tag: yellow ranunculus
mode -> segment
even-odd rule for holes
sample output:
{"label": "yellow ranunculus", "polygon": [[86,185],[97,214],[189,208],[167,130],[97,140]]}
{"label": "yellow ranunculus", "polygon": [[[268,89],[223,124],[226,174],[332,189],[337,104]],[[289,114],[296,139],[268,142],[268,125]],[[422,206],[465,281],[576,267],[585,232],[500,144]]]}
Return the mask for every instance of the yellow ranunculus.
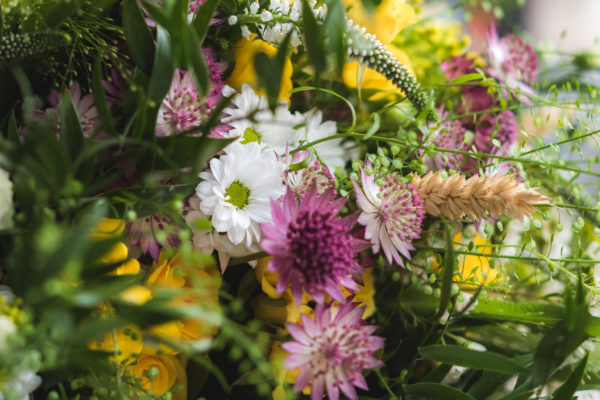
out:
{"label": "yellow ranunculus", "polygon": [[[249,84],[259,94],[265,94],[259,89],[258,78],[254,66],[254,59],[259,52],[265,53],[272,58],[277,54],[277,48],[270,44],[258,38],[256,34],[252,34],[248,39],[244,38],[237,42],[233,48],[233,52],[235,56],[235,66],[226,83],[232,87],[239,88],[244,84]],[[291,78],[292,72],[292,65],[290,59],[286,58],[282,74],[282,79],[280,89],[279,98],[283,100],[289,101],[291,94],[289,93],[292,88],[292,82]]]}
{"label": "yellow ranunculus", "polygon": [[[369,96],[368,100],[374,101],[387,99],[391,99],[395,96],[402,95],[402,91],[389,80],[377,71],[364,67],[359,71],[359,62],[351,62],[346,64],[343,69],[342,76],[344,83],[349,87],[355,88],[359,86],[363,89],[376,89],[379,91]],[[388,50],[412,73],[410,62],[405,53],[392,45],[388,45]]]}
{"label": "yellow ranunculus", "polygon": [[111,353],[115,353],[115,335],[116,337],[116,344],[117,360],[119,364],[125,362],[128,364],[132,363],[141,352],[143,347],[142,336],[140,329],[134,325],[129,325],[114,332],[110,331],[106,333],[103,341],[99,342],[93,342],[89,345],[91,349],[105,351]]}
{"label": "yellow ranunculus", "polygon": [[[110,272],[111,275],[133,275],[138,273],[140,269],[139,262],[135,259],[127,260],[128,254],[128,247],[122,242],[118,242],[105,254],[99,259],[99,263],[108,265],[123,262],[119,267]],[[99,240],[110,238],[115,238],[121,236],[125,227],[125,221],[121,219],[105,218],[101,218],[99,224],[92,230],[91,235],[94,239]]]}
{"label": "yellow ranunculus", "polygon": [[153,394],[160,396],[168,391],[172,390],[176,384],[182,388],[172,391],[173,399],[182,400],[187,397],[187,378],[184,365],[178,357],[171,355],[165,355],[141,354],[136,363],[128,368],[129,373],[134,377],[142,379],[143,387],[147,390],[152,389]]}
{"label": "yellow ranunculus", "polygon": [[107,218],[101,218],[97,226],[93,230],[91,234],[95,238],[100,239],[104,238],[117,237],[121,235],[125,227],[125,221],[121,219]]}
{"label": "yellow ranunculus", "polygon": [[[218,292],[220,284],[220,276],[215,265],[186,265],[179,255],[169,259],[161,252],[158,262],[154,264],[154,269],[147,280],[148,287],[159,286],[185,290],[183,295],[174,299],[174,305],[180,306],[193,305],[200,305],[209,313],[218,313],[220,309],[218,301]],[[196,318],[180,321],[175,325],[179,331],[179,335],[182,340],[195,340],[212,338],[216,333],[219,326],[214,320]],[[190,289],[193,293],[189,293]]]}
{"label": "yellow ranunculus", "polygon": [[408,26],[414,24],[417,20],[414,10],[405,0],[382,0],[372,13],[368,13],[365,9],[361,0],[344,0],[343,2],[347,12],[347,16],[356,24],[365,28],[367,32],[373,34],[385,45],[391,43],[399,32]]}

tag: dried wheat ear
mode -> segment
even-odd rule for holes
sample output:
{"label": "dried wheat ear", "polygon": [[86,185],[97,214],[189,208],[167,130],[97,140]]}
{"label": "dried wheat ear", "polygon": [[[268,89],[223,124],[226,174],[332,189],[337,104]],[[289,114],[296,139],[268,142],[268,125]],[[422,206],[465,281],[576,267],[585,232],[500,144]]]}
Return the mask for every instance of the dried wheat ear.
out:
{"label": "dried wheat ear", "polygon": [[462,174],[455,174],[444,180],[439,171],[434,173],[429,172],[423,177],[413,176],[412,184],[413,184],[423,202],[424,210],[434,216],[443,215],[450,219],[461,219],[464,215],[473,220],[488,217],[490,213],[496,216],[506,215],[520,220],[533,214],[536,205],[549,205],[549,199],[543,195],[508,176],[497,174],[490,176],[473,176],[467,179]]}

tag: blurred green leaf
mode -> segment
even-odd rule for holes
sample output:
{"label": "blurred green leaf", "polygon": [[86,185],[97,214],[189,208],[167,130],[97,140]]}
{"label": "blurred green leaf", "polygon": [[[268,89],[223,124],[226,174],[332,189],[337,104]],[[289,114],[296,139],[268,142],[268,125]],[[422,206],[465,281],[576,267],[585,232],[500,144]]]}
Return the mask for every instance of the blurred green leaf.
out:
{"label": "blurred green leaf", "polygon": [[194,30],[186,24],[187,32],[187,38],[186,42],[188,46],[186,50],[186,62],[189,69],[192,73],[200,93],[204,95],[208,92],[209,78],[209,73],[208,68],[204,54],[200,45],[198,37]]}
{"label": "blurred green leaf", "polygon": [[476,399],[453,387],[436,383],[429,383],[424,382],[420,383],[417,383],[404,386],[404,392],[409,395],[416,396],[420,398],[429,399],[462,400],[474,400]]}
{"label": "blurred green leaf", "polygon": [[508,299],[479,298],[477,303],[473,309],[469,312],[469,317],[476,318],[503,320],[527,323],[555,323],[560,320],[564,312],[564,307],[557,304],[538,302],[513,302]]}
{"label": "blurred green leaf", "polygon": [[422,382],[439,383],[443,380],[450,371],[453,365],[442,363],[435,368],[430,371],[422,380]]}
{"label": "blurred green leaf", "polygon": [[461,75],[450,82],[450,84],[454,84],[457,85],[468,82],[485,79],[484,78],[480,73],[471,73],[469,74]]}
{"label": "blurred green leaf", "polygon": [[305,39],[304,44],[311,62],[315,69],[315,76],[317,80],[320,74],[326,69],[327,63],[325,52],[324,41],[321,30],[312,11],[312,9],[307,0],[303,0],[303,5],[302,12],[303,16],[304,32]]}
{"label": "blurred green leaf", "polygon": [[157,25],[156,32],[156,49],[153,66],[148,88],[148,99],[154,103],[157,108],[168,92],[171,85],[174,70],[170,42],[170,38],[168,32],[163,28]]}
{"label": "blurred green leaf", "polygon": [[334,64],[338,71],[341,72],[346,62],[347,55],[344,36],[346,29],[346,21],[344,13],[343,4],[341,0],[327,0],[328,11],[325,24],[328,42],[328,47],[327,52],[334,54]]}
{"label": "blurred green leaf", "polygon": [[107,132],[114,136],[117,136],[117,134],[107,100],[102,79],[102,63],[101,59],[97,59],[94,64],[94,68],[92,74],[92,91],[95,105],[100,121],[100,126],[102,130]]}
{"label": "blurred green leaf", "polygon": [[147,26],[143,15],[136,0],[124,0],[122,13],[123,27],[128,48],[132,59],[148,77],[152,72],[154,55],[154,45],[152,35]]}
{"label": "blurred green leaf", "polygon": [[260,86],[265,88],[270,108],[273,111],[279,102],[279,96],[284,67],[287,57],[287,55],[291,33],[291,31],[280,44],[277,54],[274,58],[270,58],[266,53],[260,52],[255,56],[254,63],[254,68],[257,74]]}
{"label": "blurred green leaf", "polygon": [[444,256],[444,266],[442,278],[441,292],[438,312],[437,317],[441,317],[447,310],[450,301],[452,281],[456,265],[456,259],[454,253],[454,248],[452,232],[452,228],[450,224],[444,223],[444,229],[446,246],[446,250]]}
{"label": "blurred green leaf", "polygon": [[208,0],[204,2],[196,12],[193,19],[192,24],[193,28],[195,29],[198,40],[198,45],[202,44],[208,31],[210,22],[216,11],[221,1],[222,0]]}
{"label": "blurred green leaf", "polygon": [[74,106],[69,92],[64,92],[60,105],[60,142],[68,149],[72,159],[75,159],[79,153],[83,145],[84,140],[83,133],[78,114]]}
{"label": "blurred green leaf", "polygon": [[586,366],[588,358],[588,353],[579,362],[576,366],[573,371],[569,376],[565,383],[555,391],[552,398],[555,400],[571,400],[579,385],[582,379]]}
{"label": "blurred green leaf", "polygon": [[419,352],[424,358],[453,365],[458,365],[469,368],[491,371],[517,374],[518,373],[526,373],[527,371],[524,367],[512,359],[501,354],[488,351],[477,351],[454,345],[433,345],[420,348]]}
{"label": "blurred green leaf", "polygon": [[43,17],[44,21],[48,28],[55,28],[59,27],[62,23],[79,10],[81,6],[79,1],[62,1],[50,2],[50,7],[42,12]]}

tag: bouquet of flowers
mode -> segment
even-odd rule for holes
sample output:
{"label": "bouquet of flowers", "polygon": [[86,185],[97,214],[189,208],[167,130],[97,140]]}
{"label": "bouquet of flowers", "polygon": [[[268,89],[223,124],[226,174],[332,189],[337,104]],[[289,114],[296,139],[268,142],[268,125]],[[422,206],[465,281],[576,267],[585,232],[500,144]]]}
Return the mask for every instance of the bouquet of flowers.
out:
{"label": "bouquet of flowers", "polygon": [[[504,11],[519,6],[506,1],[466,2],[442,6],[419,0],[2,0],[0,12],[0,395],[0,399],[335,399],[566,399],[593,394],[600,383],[600,323],[598,305],[600,209],[596,191],[598,164],[595,122],[598,88],[591,77],[597,67],[593,53],[558,54],[514,33],[500,20]],[[485,25],[477,47],[464,30],[466,20]]]}

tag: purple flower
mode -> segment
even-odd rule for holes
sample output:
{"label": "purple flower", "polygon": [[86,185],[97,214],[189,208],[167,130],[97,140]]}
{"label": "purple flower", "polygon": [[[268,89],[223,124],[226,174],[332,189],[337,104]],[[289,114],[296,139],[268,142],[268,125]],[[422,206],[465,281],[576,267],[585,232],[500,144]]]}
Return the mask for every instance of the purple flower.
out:
{"label": "purple flower", "polygon": [[131,236],[131,246],[139,245],[143,253],[148,253],[153,259],[158,260],[161,247],[176,247],[179,243],[179,239],[177,235],[178,230],[169,218],[161,214],[153,214],[136,220],[131,223],[129,227],[129,233]]}
{"label": "purple flower", "polygon": [[[287,186],[295,192],[298,198],[302,198],[308,191],[311,186],[315,184],[318,194],[322,194],[327,190],[331,188],[335,188],[335,181],[328,168],[314,158],[307,160],[312,154],[308,151],[300,151],[291,156],[286,153],[286,160],[289,167],[284,174],[284,180]],[[299,170],[292,170],[290,165],[297,165],[304,162],[307,163],[305,167]]]}
{"label": "purple flower", "polygon": [[350,290],[357,290],[358,287],[352,276],[363,271],[356,258],[356,254],[366,248],[366,242],[356,238],[350,232],[357,220],[357,214],[340,217],[338,215],[346,200],[342,198],[335,199],[335,191],[332,187],[320,195],[317,190],[312,184],[298,205],[297,197],[288,187],[281,206],[272,200],[271,207],[273,222],[261,225],[264,237],[261,246],[268,253],[273,256],[269,264],[269,270],[278,273],[277,292],[281,294],[291,285],[292,295],[297,304],[301,303],[303,289],[318,303],[322,304],[325,300],[325,294],[343,303],[345,298],[340,288],[342,286]]}
{"label": "purple flower", "polygon": [[103,84],[106,94],[107,101],[111,104],[115,104],[120,106],[124,106],[126,95],[129,89],[129,84],[124,78],[116,69],[111,69],[111,75],[109,80],[104,80]]}
{"label": "purple flower", "polygon": [[494,77],[509,87],[515,89],[519,89],[524,92],[529,93],[536,93],[529,85],[533,85],[537,79],[538,58],[537,55],[530,45],[526,44],[522,38],[514,34],[510,34],[499,40],[495,25],[491,26],[488,39],[489,73]]}
{"label": "purple flower", "polygon": [[[478,118],[475,128],[475,133],[474,144],[478,151],[491,154],[497,154],[508,149],[516,140],[519,128],[513,113],[507,109],[497,114],[488,113]],[[499,140],[501,147],[495,146],[492,141],[494,139]]]}
{"label": "purple flower", "polygon": [[[85,137],[88,138],[99,124],[98,114],[93,102],[93,98],[92,93],[82,96],[80,84],[75,80],[68,90],[77,114]],[[42,110],[34,110],[34,121],[38,123],[47,123],[54,125],[57,135],[60,131],[60,114],[59,107],[63,97],[63,94],[53,89],[49,96],[49,101],[52,107]]]}
{"label": "purple flower", "polygon": [[419,238],[421,233],[421,225],[423,217],[423,204],[412,184],[400,183],[397,176],[387,174],[383,179],[383,186],[379,186],[375,181],[375,174],[367,175],[361,166],[360,170],[361,186],[353,180],[357,201],[362,211],[357,222],[366,227],[365,232],[365,238],[370,240],[373,252],[377,253],[382,249],[389,263],[395,262],[404,267],[403,261],[400,254],[410,260],[410,255],[409,251],[413,250],[412,241]]}
{"label": "purple flower", "polygon": [[[445,122],[440,123],[438,122],[429,124],[433,130],[427,139],[425,144],[440,148],[447,149],[464,151],[468,150],[469,144],[465,141],[466,129],[460,120],[445,120],[449,114],[440,110],[441,119]],[[446,168],[459,169],[465,159],[463,154],[440,152],[436,151],[433,157],[424,154],[423,162],[431,169],[442,169]]]}
{"label": "purple flower", "polygon": [[331,306],[316,305],[314,320],[302,313],[301,317],[302,325],[290,323],[286,326],[294,341],[283,343],[282,348],[291,353],[284,362],[285,367],[290,370],[301,368],[294,386],[294,391],[299,392],[312,381],[311,400],[321,400],[326,389],[329,400],[338,400],[340,390],[351,400],[357,399],[356,387],[368,391],[367,384],[362,374],[363,370],[381,367],[384,363],[372,354],[384,346],[384,339],[372,334],[378,327],[365,324],[362,319],[363,309],[350,301],[337,307],[332,304]]}
{"label": "purple flower", "polygon": [[461,55],[451,58],[449,61],[443,60],[440,66],[445,75],[447,79],[451,81],[461,76],[471,73],[476,73],[474,60],[468,58],[467,55]]}

